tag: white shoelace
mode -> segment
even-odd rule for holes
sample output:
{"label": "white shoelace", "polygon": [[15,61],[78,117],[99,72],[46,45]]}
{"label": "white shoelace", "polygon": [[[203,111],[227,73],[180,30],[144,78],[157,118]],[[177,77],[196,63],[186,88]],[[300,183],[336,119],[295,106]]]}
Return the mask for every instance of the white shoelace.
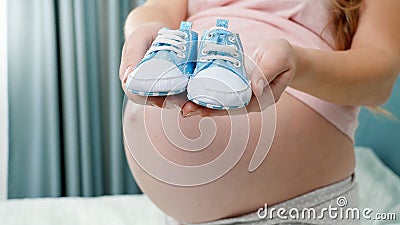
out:
{"label": "white shoelace", "polygon": [[[163,29],[158,32],[158,35],[154,41],[150,48],[146,53],[146,56],[153,52],[163,50],[167,50],[175,52],[179,57],[184,58],[185,56],[184,51],[186,51],[186,47],[187,41],[184,39],[187,38],[187,34],[185,32],[177,30],[171,30]],[[168,44],[166,45],[156,45],[158,44]]]}
{"label": "white shoelace", "polygon": [[[232,63],[235,67],[239,67],[241,66],[241,62],[237,59],[239,56],[237,47],[234,45],[227,45],[217,44],[213,42],[207,41],[204,43],[204,47],[201,53],[203,56],[199,58],[199,61],[206,62],[206,61],[215,60],[224,60]],[[216,27],[211,29],[210,28],[209,32],[216,29],[220,29],[224,30],[229,31],[228,29],[220,27]],[[213,51],[220,53],[226,53],[230,55],[210,54],[207,53],[211,52],[215,52]],[[232,42],[236,41],[235,37],[231,36],[227,38]]]}
{"label": "white shoelace", "polygon": [[[240,61],[235,58],[239,57],[238,50],[236,46],[234,45],[222,45],[207,41],[207,42],[204,43],[204,47],[201,53],[202,53],[203,56],[198,60],[203,62],[211,60],[223,60],[231,62],[235,67],[240,67],[241,65]],[[214,51],[220,53],[227,53],[230,55],[211,54],[207,54],[212,51]]]}

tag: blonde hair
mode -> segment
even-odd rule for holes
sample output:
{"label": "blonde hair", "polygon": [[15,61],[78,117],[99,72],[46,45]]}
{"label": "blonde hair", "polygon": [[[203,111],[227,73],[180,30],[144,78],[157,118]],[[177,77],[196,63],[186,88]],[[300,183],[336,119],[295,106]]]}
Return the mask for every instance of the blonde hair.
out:
{"label": "blonde hair", "polygon": [[[350,49],[352,43],[353,37],[356,32],[358,25],[359,15],[359,11],[362,5],[363,0],[332,0],[334,6],[331,12],[331,19],[330,23],[332,23],[334,27],[333,33],[335,42],[335,46],[337,50],[346,50]],[[398,121],[398,120],[390,111],[378,106],[366,107],[375,113],[382,115],[390,119]]]}
{"label": "blonde hair", "polygon": [[334,35],[335,43],[337,50],[345,50],[350,49],[353,37],[357,29],[359,17],[359,10],[362,4],[362,0],[332,0],[334,6],[331,12],[331,21],[334,26]]}

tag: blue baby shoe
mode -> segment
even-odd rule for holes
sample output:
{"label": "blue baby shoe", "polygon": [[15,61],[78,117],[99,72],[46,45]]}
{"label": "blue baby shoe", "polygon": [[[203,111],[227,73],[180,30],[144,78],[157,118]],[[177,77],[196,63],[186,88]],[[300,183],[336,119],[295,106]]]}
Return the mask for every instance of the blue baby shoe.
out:
{"label": "blue baby shoe", "polygon": [[185,91],[186,89],[189,77],[193,74],[196,65],[197,51],[197,44],[198,34],[191,30],[192,22],[181,22],[180,30],[173,30],[166,28],[161,29],[156,38],[142,60],[135,68],[128,78],[126,86],[128,90],[135,94],[146,96],[164,96],[177,94]]}
{"label": "blue baby shoe", "polygon": [[228,30],[228,20],[217,19],[216,27],[204,32],[198,49],[197,64],[194,74],[190,79],[187,87],[188,99],[195,103],[209,108],[218,109],[225,109],[240,108],[246,106],[250,101],[252,94],[249,77],[248,79],[244,66],[243,48],[238,34],[234,34]]}

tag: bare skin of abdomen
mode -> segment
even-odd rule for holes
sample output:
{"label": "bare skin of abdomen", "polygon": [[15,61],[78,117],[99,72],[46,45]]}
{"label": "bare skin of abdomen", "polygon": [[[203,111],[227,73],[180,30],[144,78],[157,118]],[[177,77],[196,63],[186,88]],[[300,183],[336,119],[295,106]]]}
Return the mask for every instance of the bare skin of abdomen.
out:
{"label": "bare skin of abdomen", "polygon": [[[245,151],[242,157],[235,167],[222,177],[210,183],[198,186],[186,187],[173,185],[162,182],[146,173],[137,163],[126,146],[125,151],[128,162],[135,179],[142,190],[159,208],[169,215],[181,221],[194,223],[210,221],[228,217],[236,216],[255,211],[266,203],[272,205],[306,193],[349,177],[354,172],[355,160],[352,141],[317,113],[289,94],[283,94],[276,106],[277,121],[275,135],[273,142],[267,157],[261,165],[253,172],[249,172],[248,167],[257,143],[261,124],[259,114],[249,114],[250,120],[250,137]],[[124,129],[133,129],[136,137],[126,137],[138,139],[134,146],[146,150],[155,148],[167,159],[182,164],[193,165],[212,160],[220,154],[229,139],[226,134],[230,124],[228,117],[213,117],[217,127],[217,134],[212,144],[203,151],[192,154],[182,154],[166,139],[161,126],[160,109],[148,106],[144,115],[142,105],[126,110],[124,118]],[[200,134],[198,124],[200,117],[196,116],[189,118],[180,118],[180,127],[187,138],[197,138]],[[143,126],[144,119],[151,124],[148,135]],[[139,141],[150,138],[155,147]]]}

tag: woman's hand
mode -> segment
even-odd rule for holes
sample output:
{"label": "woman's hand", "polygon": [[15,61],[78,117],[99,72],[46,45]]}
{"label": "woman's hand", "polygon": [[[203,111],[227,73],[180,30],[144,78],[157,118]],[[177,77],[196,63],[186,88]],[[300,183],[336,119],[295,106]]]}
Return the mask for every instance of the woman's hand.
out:
{"label": "woman's hand", "polygon": [[286,88],[290,83],[292,81],[296,67],[296,59],[294,50],[292,46],[288,41],[282,39],[260,45],[254,52],[252,58],[254,62],[259,69],[255,68],[250,71],[250,76],[253,91],[256,96],[262,96],[264,89],[268,84],[271,89],[275,103],[277,102]]}
{"label": "woman's hand", "polygon": [[[257,112],[277,102],[286,88],[292,80],[296,69],[296,55],[293,47],[287,40],[277,40],[272,42],[266,42],[258,46],[258,48],[254,51],[252,59],[246,59],[246,70],[249,77],[250,77],[252,89],[254,94],[249,104],[246,108],[247,112]],[[185,116],[197,115],[206,116],[228,115],[228,112],[224,110],[215,110],[203,107],[187,101],[182,108],[182,114]]]}
{"label": "woman's hand", "polygon": [[136,27],[127,37],[122,51],[121,62],[120,66],[119,75],[122,87],[128,98],[135,102],[142,104],[147,104],[156,105],[161,107],[165,98],[159,97],[150,97],[146,98],[135,94],[133,94],[126,89],[126,83],[128,76],[142,59],[157,35],[159,30],[165,26],[162,23],[154,22],[150,23]]}

